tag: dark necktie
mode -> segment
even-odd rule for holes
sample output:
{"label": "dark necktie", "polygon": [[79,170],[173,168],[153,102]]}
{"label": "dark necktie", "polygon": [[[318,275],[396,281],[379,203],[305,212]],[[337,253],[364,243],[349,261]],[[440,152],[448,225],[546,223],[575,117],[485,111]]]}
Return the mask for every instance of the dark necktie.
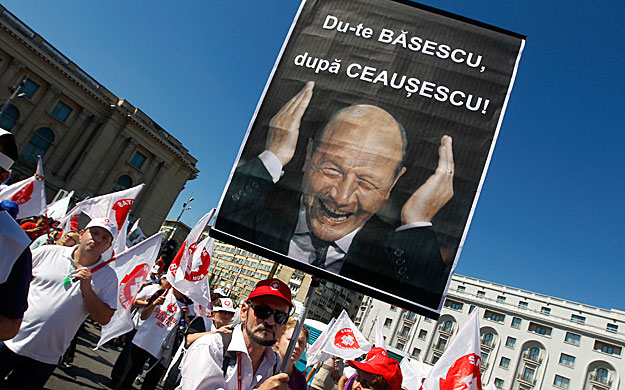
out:
{"label": "dark necktie", "polygon": [[331,242],[325,241],[318,238],[311,232],[310,236],[311,238],[312,244],[315,250],[315,258],[311,265],[324,269],[325,269],[325,263],[327,252]]}

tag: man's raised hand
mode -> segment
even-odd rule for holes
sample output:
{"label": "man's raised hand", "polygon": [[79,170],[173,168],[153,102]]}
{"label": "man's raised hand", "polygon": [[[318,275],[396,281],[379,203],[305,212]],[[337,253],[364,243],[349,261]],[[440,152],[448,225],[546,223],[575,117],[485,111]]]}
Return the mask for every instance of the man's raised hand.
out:
{"label": "man's raised hand", "polygon": [[439,147],[439,159],[437,168],[434,174],[428,178],[426,182],[420,187],[413,194],[403,206],[401,213],[402,224],[406,224],[416,222],[430,222],[434,216],[453,196],[453,188],[454,166],[452,144],[452,138],[445,134],[441,139],[441,144]]}
{"label": "man's raised hand", "polygon": [[265,149],[273,153],[284,166],[291,160],[295,152],[301,120],[308,105],[312,97],[314,82],[309,81],[300,92],[284,105],[280,111],[270,120]]}

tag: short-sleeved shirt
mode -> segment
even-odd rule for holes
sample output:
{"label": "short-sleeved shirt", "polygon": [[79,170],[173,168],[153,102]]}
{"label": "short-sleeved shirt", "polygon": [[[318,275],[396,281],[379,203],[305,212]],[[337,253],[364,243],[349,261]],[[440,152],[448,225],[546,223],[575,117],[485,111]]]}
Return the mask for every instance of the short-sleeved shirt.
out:
{"label": "short-sleeved shirt", "polygon": [[[72,254],[77,247],[69,247],[53,245],[47,245],[34,250],[32,254],[32,280],[28,297],[28,308],[25,312],[20,330],[17,336],[5,343],[8,348],[17,354],[48,364],[56,364],[69,345],[77,331],[89,314],[81,292],[79,281],[71,281],[64,283],[66,279],[75,268]],[[107,265],[92,274],[91,285],[98,298],[112,309],[116,309],[117,297],[117,279],[115,271]],[[102,262],[101,258],[98,264],[87,268],[93,268]]]}
{"label": "short-sleeved shirt", "polygon": [[0,314],[10,319],[21,319],[28,307],[27,299],[29,290],[29,286],[32,278],[32,266],[31,253],[30,249],[26,248],[14,263],[12,268],[6,281],[0,285],[0,297],[10,297],[10,299],[3,299],[0,303]]}
{"label": "short-sleeved shirt", "polygon": [[323,362],[313,377],[310,387],[311,389],[320,390],[327,390],[332,389],[337,382],[333,377],[332,372],[335,371],[338,379],[342,376],[344,367],[344,363],[341,359],[337,359],[335,369],[333,366],[333,359],[328,359]]}
{"label": "short-sleeved shirt", "polygon": [[294,366],[289,378],[288,385],[288,390],[307,390],[307,385],[306,381],[305,376],[301,371],[297,370]]}
{"label": "short-sleeved shirt", "polygon": [[280,370],[280,357],[273,351],[271,347],[267,347],[264,352],[263,359],[255,374],[252,365],[243,336],[241,324],[233,329],[232,338],[227,351],[237,352],[237,363],[229,365],[224,376],[222,369],[223,357],[223,340],[221,334],[209,334],[201,337],[193,343],[183,358],[181,365],[182,380],[178,390],[212,390],[216,389],[233,390],[238,390],[238,366],[241,365],[242,384],[241,389],[253,389]]}

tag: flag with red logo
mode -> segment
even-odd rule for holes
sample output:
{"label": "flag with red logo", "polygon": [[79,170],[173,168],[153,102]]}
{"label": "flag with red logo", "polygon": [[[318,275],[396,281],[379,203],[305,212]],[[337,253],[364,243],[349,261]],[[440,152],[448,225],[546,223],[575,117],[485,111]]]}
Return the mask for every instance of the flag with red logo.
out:
{"label": "flag with red logo", "polygon": [[6,187],[0,193],[0,200],[10,200],[16,203],[19,207],[18,219],[41,215],[45,215],[47,205],[46,201],[42,161],[39,155],[37,170],[35,175]]}
{"label": "flag with red logo", "polygon": [[72,230],[72,223],[77,223],[82,211],[80,206],[76,205],[59,220],[59,226],[61,227],[63,234]]}
{"label": "flag with red logo", "polygon": [[331,332],[325,342],[322,351],[341,358],[345,360],[352,360],[368,352],[372,347],[367,340],[352,322],[347,313],[343,310],[334,324]]}
{"label": "flag with red logo", "polygon": [[70,201],[73,195],[74,191],[71,191],[67,196],[52,203],[47,205],[46,215],[50,218],[55,221],[60,221],[65,216],[66,216]]}
{"label": "flag with red logo", "polygon": [[476,308],[472,313],[466,323],[460,330],[457,335],[434,366],[428,375],[423,385],[423,390],[482,390],[480,367],[481,359],[480,330],[479,324],[478,309]]}
{"label": "flag with red logo", "polygon": [[124,190],[111,193],[87,199],[78,203],[78,205],[83,213],[87,215],[91,218],[108,218],[115,222],[118,232],[122,230],[123,225],[129,214],[134,201],[145,185],[140,183],[140,185]]}
{"label": "flag with red logo", "polygon": [[117,308],[113,316],[108,324],[102,326],[101,336],[96,348],[100,347],[109,340],[125,333],[133,329],[133,325],[130,312],[133,303],[142,285],[153,266],[157,257],[160,247],[162,236],[158,233],[119,254],[110,264],[117,274],[118,286],[118,295]]}
{"label": "flag with red logo", "polygon": [[214,247],[214,239],[207,237],[198,244],[197,242],[215,212],[215,208],[202,217],[187,236],[181,247],[172,262],[167,273],[167,278],[173,287],[200,305],[208,308],[210,304],[210,298],[208,278],[206,278],[210,265],[211,257]]}

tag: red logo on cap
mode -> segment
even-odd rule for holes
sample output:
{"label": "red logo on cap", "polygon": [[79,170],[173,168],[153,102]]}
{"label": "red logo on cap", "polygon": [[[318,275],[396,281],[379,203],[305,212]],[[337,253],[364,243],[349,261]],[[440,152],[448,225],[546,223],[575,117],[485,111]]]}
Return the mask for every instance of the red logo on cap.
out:
{"label": "red logo on cap", "polygon": [[229,301],[224,301],[223,304],[223,306],[230,306],[231,304],[231,302]]}
{"label": "red logo on cap", "polygon": [[20,189],[11,199],[14,202],[19,205],[21,205],[31,200],[31,196],[33,192],[34,186],[33,181],[31,181],[25,186]]}
{"label": "red logo on cap", "polygon": [[135,199],[123,199],[118,201],[113,205],[112,210],[115,211],[115,219],[117,223],[117,229],[120,230],[129,213],[133,203]]}
{"label": "red logo on cap", "polygon": [[482,388],[481,381],[480,365],[481,357],[475,354],[469,354],[458,359],[449,369],[444,380],[442,377],[440,380],[440,390],[477,390]]}
{"label": "red logo on cap", "polygon": [[360,347],[353,332],[351,328],[345,328],[338,331],[335,337],[334,342],[335,346],[341,349],[349,349],[353,350],[355,349],[359,349]]}
{"label": "red logo on cap", "polygon": [[128,309],[132,304],[139,290],[149,271],[149,266],[146,264],[139,264],[131,272],[124,276],[119,286],[119,301],[124,309]]}

